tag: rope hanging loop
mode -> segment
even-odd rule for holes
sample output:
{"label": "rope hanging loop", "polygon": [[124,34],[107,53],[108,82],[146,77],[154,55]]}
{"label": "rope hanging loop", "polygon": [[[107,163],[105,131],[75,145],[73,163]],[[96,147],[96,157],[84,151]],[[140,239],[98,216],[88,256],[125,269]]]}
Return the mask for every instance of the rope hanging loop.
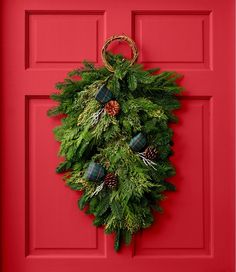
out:
{"label": "rope hanging loop", "polygon": [[137,59],[139,54],[138,49],[135,43],[129,36],[125,35],[114,35],[112,36],[106,40],[102,48],[101,54],[102,60],[105,66],[110,72],[114,72],[114,69],[111,64],[107,61],[106,56],[107,58],[107,51],[106,51],[109,45],[114,41],[123,41],[127,42],[130,47],[131,47],[133,56],[130,62],[130,66],[132,66],[135,62]]}

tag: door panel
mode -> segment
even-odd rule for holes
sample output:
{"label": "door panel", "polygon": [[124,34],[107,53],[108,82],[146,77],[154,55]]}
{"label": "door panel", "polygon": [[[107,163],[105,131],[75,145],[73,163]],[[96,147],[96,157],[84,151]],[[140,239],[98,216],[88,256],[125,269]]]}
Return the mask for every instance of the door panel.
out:
{"label": "door panel", "polygon": [[[27,59],[26,68],[31,69],[43,69],[48,68],[52,69],[59,68],[65,69],[66,67],[70,68],[73,66],[81,64],[85,56],[94,63],[98,63],[100,56],[99,48],[101,48],[104,38],[104,11],[99,11],[95,12],[91,11],[49,11],[27,11],[25,15],[26,17],[26,41],[27,49],[25,53]],[[82,29],[87,30],[78,32],[78,29]]]}
{"label": "door panel", "polygon": [[64,254],[88,255],[104,256],[104,236],[101,229],[97,229],[92,226],[90,218],[84,214],[81,214],[76,206],[77,201],[79,194],[71,191],[62,181],[62,175],[55,175],[55,171],[51,170],[56,168],[58,161],[56,155],[59,148],[58,144],[54,139],[52,132],[53,126],[57,125],[54,120],[47,117],[45,112],[54,105],[47,96],[29,96],[26,101],[27,111],[27,119],[28,151],[26,165],[27,176],[28,178],[26,185],[27,202],[26,204],[28,232],[26,233],[27,237],[27,255]]}
{"label": "door panel", "polygon": [[[171,11],[151,11],[133,12],[133,29],[135,40],[139,43],[140,53],[140,61],[144,63],[160,63],[160,67],[182,68],[192,69],[207,68],[209,69],[209,39],[210,23],[212,15],[211,11]],[[152,28],[155,29],[155,36],[153,36]]]}
{"label": "door panel", "polygon": [[[2,30],[1,119],[2,123],[1,160],[2,251],[2,267],[4,272],[24,271],[35,272],[47,271],[72,272],[80,270],[93,271],[140,271],[154,269],[166,272],[234,272],[234,156],[233,152],[234,128],[234,2],[230,0],[221,1],[211,0],[171,0],[89,1],[89,2],[73,0],[50,1],[42,0],[4,1],[2,3]],[[54,84],[66,77],[67,72],[81,65],[83,58],[92,61],[97,65],[102,65],[100,53],[104,41],[111,35],[125,33],[134,39],[140,51],[139,62],[148,68],[159,67],[163,70],[174,70],[184,75],[181,83],[186,89],[181,99],[182,107],[177,113],[180,122],[174,126],[174,155],[172,159],[178,173],[171,181],[177,186],[177,192],[167,194],[167,199],[163,201],[164,213],[156,216],[156,222],[151,228],[136,235],[134,243],[129,247],[123,247],[119,254],[113,251],[113,237],[104,235],[102,227],[97,229],[92,226],[92,218],[79,211],[76,203],[80,193],[72,191],[63,184],[61,176],[55,173],[55,168],[60,160],[57,156],[59,145],[54,138],[52,129],[61,122],[58,118],[48,118],[45,112],[54,105],[48,95],[54,91]],[[121,52],[130,57],[130,49],[122,44],[116,44],[113,48],[115,52]]]}
{"label": "door panel", "polygon": [[[210,236],[211,228],[209,215],[211,207],[210,200],[209,159],[209,100],[207,97],[201,98],[190,98],[184,97],[182,100],[182,108],[178,115],[180,120],[178,124],[173,126],[175,134],[173,139],[175,143],[175,155],[172,160],[178,173],[172,180],[177,187],[177,193],[169,193],[167,199],[163,202],[164,212],[161,216],[157,214],[156,223],[151,229],[146,230],[137,238],[136,247],[136,255],[161,256],[159,255],[177,256],[182,255],[187,256],[206,255],[210,255]],[[187,156],[184,156],[181,150],[187,150]],[[193,142],[193,134],[194,136],[194,145]],[[188,114],[188,118],[184,117]]]}

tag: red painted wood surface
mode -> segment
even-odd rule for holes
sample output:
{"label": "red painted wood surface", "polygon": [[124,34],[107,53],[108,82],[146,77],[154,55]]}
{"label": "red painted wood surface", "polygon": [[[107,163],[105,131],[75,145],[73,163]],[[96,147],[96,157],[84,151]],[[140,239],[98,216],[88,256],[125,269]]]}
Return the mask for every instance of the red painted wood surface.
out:
{"label": "red painted wood surface", "polygon": [[[94,1],[62,0],[58,1],[38,0],[12,1],[2,0],[2,38],[1,100],[1,173],[2,177],[1,190],[1,242],[2,272],[27,272],[123,271],[202,272],[234,272],[234,175],[233,171],[234,107],[234,2],[230,0],[166,0]],[[164,215],[158,215],[154,226],[137,236],[132,246],[128,248],[124,247],[119,254],[113,252],[113,237],[104,235],[103,230],[93,227],[91,219],[77,208],[78,194],[65,186],[59,175],[55,174],[55,168],[59,160],[56,155],[59,147],[52,134],[52,128],[59,124],[59,120],[47,118],[46,112],[53,104],[48,95],[53,91],[55,82],[63,80],[69,70],[79,66],[84,58],[101,65],[100,51],[104,41],[112,34],[128,34],[135,40],[140,50],[139,61],[147,67],[159,67],[163,70],[175,70],[185,75],[182,84],[186,89],[182,101],[183,107],[178,113],[180,121],[174,128],[174,148],[175,154],[172,159],[177,169],[177,175],[172,180],[178,188],[178,192],[168,194],[168,198],[163,204],[165,211]],[[123,45],[115,49],[128,55],[129,49]]]}

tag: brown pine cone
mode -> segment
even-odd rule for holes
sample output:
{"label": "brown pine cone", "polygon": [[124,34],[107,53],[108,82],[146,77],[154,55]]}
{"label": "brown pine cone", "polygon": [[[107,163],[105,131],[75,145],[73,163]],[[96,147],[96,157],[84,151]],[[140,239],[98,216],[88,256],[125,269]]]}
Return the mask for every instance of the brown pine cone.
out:
{"label": "brown pine cone", "polygon": [[115,174],[111,173],[110,173],[106,174],[106,175],[104,179],[104,182],[107,187],[112,189],[117,187],[118,183],[118,180]]}
{"label": "brown pine cone", "polygon": [[158,153],[155,147],[151,146],[150,146],[146,148],[144,152],[145,159],[146,158],[150,160],[155,160],[157,157]]}
{"label": "brown pine cone", "polygon": [[105,109],[105,110],[110,116],[114,116],[118,114],[120,110],[120,106],[118,102],[116,100],[113,100],[109,101],[107,104],[106,102]]}

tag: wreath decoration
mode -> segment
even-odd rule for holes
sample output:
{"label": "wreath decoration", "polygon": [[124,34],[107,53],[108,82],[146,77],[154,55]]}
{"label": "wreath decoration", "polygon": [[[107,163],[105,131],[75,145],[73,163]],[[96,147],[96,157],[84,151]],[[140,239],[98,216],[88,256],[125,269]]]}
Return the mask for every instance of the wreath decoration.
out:
{"label": "wreath decoration", "polygon": [[[174,72],[165,71],[161,72],[157,69],[144,70],[142,65],[135,63],[138,57],[138,50],[133,40],[126,35],[113,36],[106,41],[102,49],[102,59],[105,65],[97,68],[91,62],[83,61],[83,67],[72,71],[64,81],[55,85],[59,92],[51,94],[52,99],[58,102],[57,106],[48,111],[49,116],[62,115],[62,124],[54,129],[55,138],[61,143],[59,155],[65,158],[56,169],[57,173],[64,173],[64,178],[67,185],[74,190],[82,191],[82,195],[78,201],[79,208],[89,214],[94,215],[93,224],[97,226],[104,226],[105,234],[115,233],[114,247],[117,252],[123,240],[126,245],[130,244],[134,233],[151,226],[154,220],[153,211],[163,212],[160,203],[165,197],[164,192],[168,190],[175,191],[175,186],[167,180],[175,174],[175,170],[169,159],[172,154],[172,141],[173,131],[169,126],[169,122],[176,122],[177,118],[172,111],[180,107],[178,96],[183,89],[177,83],[180,76]],[[125,59],[121,54],[113,54],[107,51],[108,45],[115,40],[124,41],[131,46],[133,53],[132,60]]]}

